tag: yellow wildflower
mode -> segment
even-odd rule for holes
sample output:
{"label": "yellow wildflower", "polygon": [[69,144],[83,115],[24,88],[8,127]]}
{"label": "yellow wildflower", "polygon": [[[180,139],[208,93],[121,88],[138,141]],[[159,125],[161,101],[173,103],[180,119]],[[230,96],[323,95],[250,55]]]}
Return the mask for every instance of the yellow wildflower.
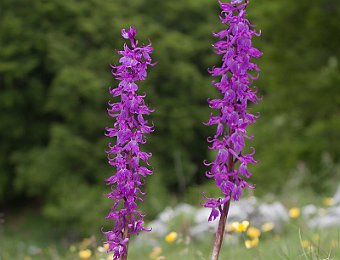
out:
{"label": "yellow wildflower", "polygon": [[259,243],[259,239],[257,238],[250,240],[245,240],[245,247],[249,249],[252,248],[257,247]]}
{"label": "yellow wildflower", "polygon": [[112,260],[114,255],[112,254],[114,253],[110,253],[109,255],[108,253],[107,260]]}
{"label": "yellow wildflower", "polygon": [[237,231],[240,224],[239,222],[234,222],[228,227],[230,227],[230,231]]}
{"label": "yellow wildflower", "polygon": [[165,237],[165,241],[169,243],[171,243],[175,241],[177,239],[178,235],[176,232],[171,232]]}
{"label": "yellow wildflower", "polygon": [[249,222],[248,221],[244,221],[241,223],[237,222],[233,222],[230,227],[231,231],[237,232],[242,233],[240,232],[245,232],[247,229],[249,225]]}
{"label": "yellow wildflower", "polygon": [[290,217],[295,219],[299,217],[300,215],[300,209],[296,207],[294,207],[289,210],[289,215]]}
{"label": "yellow wildflower", "polygon": [[247,234],[250,238],[255,239],[259,237],[260,237],[261,233],[261,232],[258,228],[252,227],[251,227],[247,230]]}
{"label": "yellow wildflower", "polygon": [[87,249],[79,251],[79,254],[78,254],[81,259],[88,259],[90,258],[92,254],[91,250]]}
{"label": "yellow wildflower", "polygon": [[162,248],[160,247],[154,247],[149,256],[150,256],[150,259],[157,259],[158,255],[159,257],[162,252]]}
{"label": "yellow wildflower", "polygon": [[274,224],[270,222],[266,222],[268,223],[264,223],[261,228],[263,232],[268,232],[273,230],[274,226]]}
{"label": "yellow wildflower", "polygon": [[334,205],[334,199],[332,198],[328,198],[330,197],[326,198],[323,200],[323,203],[324,205],[329,207]]}
{"label": "yellow wildflower", "polygon": [[227,224],[226,227],[226,231],[228,232],[232,232],[233,230],[232,226],[230,225],[232,224]]}
{"label": "yellow wildflower", "polygon": [[301,242],[301,246],[306,249],[306,248],[310,248],[312,244],[311,243],[309,240],[302,240]]}
{"label": "yellow wildflower", "polygon": [[103,247],[105,251],[106,253],[108,249],[109,250],[110,245],[108,244],[104,244]]}

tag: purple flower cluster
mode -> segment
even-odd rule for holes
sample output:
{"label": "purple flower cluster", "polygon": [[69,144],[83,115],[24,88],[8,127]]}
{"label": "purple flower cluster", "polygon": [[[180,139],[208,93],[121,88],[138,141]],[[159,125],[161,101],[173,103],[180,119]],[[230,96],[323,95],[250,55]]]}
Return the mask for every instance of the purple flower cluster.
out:
{"label": "purple flower cluster", "polygon": [[137,209],[137,202],[142,200],[141,195],[144,195],[140,188],[143,184],[143,177],[152,174],[151,170],[146,167],[149,166],[148,160],[152,154],[140,150],[140,144],[146,144],[144,134],[148,134],[153,131],[153,126],[148,125],[148,121],[143,117],[153,111],[145,104],[144,99],[145,95],[138,95],[136,92],[138,88],[136,81],[146,80],[148,66],[152,66],[150,55],[153,49],[150,44],[146,46],[139,46],[135,38],[136,30],[133,26],[127,30],[122,29],[122,36],[130,41],[131,47],[124,43],[124,50],[117,52],[122,56],[119,61],[120,66],[112,66],[113,69],[112,73],[115,77],[120,82],[116,88],[109,90],[112,97],[116,99],[120,97],[119,101],[114,103],[109,102],[108,114],[115,119],[113,126],[106,128],[106,137],[115,138],[115,144],[108,143],[108,163],[115,168],[115,174],[106,179],[107,184],[111,186],[111,192],[105,195],[109,198],[113,200],[113,206],[106,218],[110,219],[114,222],[113,229],[104,233],[108,239],[105,243],[109,244],[109,251],[114,251],[114,259],[119,259],[122,255],[127,254],[127,246],[131,234],[139,234],[140,230],[148,231],[144,226],[143,216]]}
{"label": "purple flower cluster", "polygon": [[248,164],[253,164],[257,162],[252,158],[255,152],[253,147],[251,153],[246,154],[243,150],[245,146],[245,139],[253,139],[247,135],[246,127],[250,124],[255,122],[258,116],[248,112],[248,102],[257,103],[257,99],[256,91],[250,87],[253,81],[257,79],[259,70],[258,66],[250,61],[253,58],[258,58],[263,54],[257,49],[252,46],[252,36],[260,36],[255,31],[246,17],[246,8],[249,1],[239,0],[232,0],[231,3],[219,3],[222,10],[220,18],[221,22],[227,25],[227,28],[215,34],[219,41],[214,44],[215,51],[218,55],[222,55],[222,67],[214,67],[209,71],[212,76],[219,77],[219,81],[213,81],[213,85],[216,87],[220,94],[220,98],[208,100],[210,108],[216,109],[220,112],[216,116],[211,114],[207,125],[216,125],[217,129],[216,133],[213,137],[209,137],[208,141],[211,145],[210,150],[216,150],[217,154],[215,160],[210,163],[204,162],[206,166],[211,166],[211,170],[206,173],[207,178],[214,178],[216,184],[220,189],[223,194],[223,198],[214,199],[206,197],[207,201],[202,205],[212,209],[209,219],[209,221],[216,219],[221,213],[222,205],[232,199],[237,200],[241,197],[242,191],[245,187],[254,188],[245,180],[252,175],[248,170]]}

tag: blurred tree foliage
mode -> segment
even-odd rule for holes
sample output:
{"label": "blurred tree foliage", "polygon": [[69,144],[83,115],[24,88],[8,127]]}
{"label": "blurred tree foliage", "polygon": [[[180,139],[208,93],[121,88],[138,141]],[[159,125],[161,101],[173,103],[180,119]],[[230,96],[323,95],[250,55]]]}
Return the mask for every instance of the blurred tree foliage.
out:
{"label": "blurred tree foliage", "polygon": [[[301,164],[306,170],[299,173],[307,172],[302,184],[312,186],[316,192],[327,192],[329,181],[337,184],[339,179],[339,172],[335,172],[337,167],[333,167],[333,171],[325,171],[325,164],[331,165],[339,163],[340,151],[339,147],[340,131],[340,69],[338,63],[340,56],[340,50],[338,43],[340,36],[340,25],[335,18],[340,16],[340,2],[333,0],[300,1],[296,2],[290,1],[261,1],[254,2],[254,21],[262,27],[263,37],[259,43],[265,54],[261,60],[262,74],[259,84],[264,96],[263,102],[258,106],[262,117],[253,129],[256,139],[257,157],[261,162],[254,170],[258,184],[267,183],[269,189],[280,190],[288,178],[300,171],[291,170]],[[324,159],[329,157],[328,164]],[[261,191],[268,188],[262,186]]]}
{"label": "blurred tree foliage", "polygon": [[[108,141],[103,135],[104,127],[113,123],[106,114],[106,103],[109,98],[108,87],[116,84],[110,74],[109,64],[117,62],[118,57],[114,50],[121,48],[123,42],[120,36],[120,28],[136,24],[140,41],[146,43],[150,38],[155,48],[153,58],[159,64],[150,70],[148,80],[141,85],[141,91],[146,91],[149,104],[157,109],[152,117],[157,131],[150,137],[146,150],[152,151],[155,174],[149,179],[146,188],[149,194],[143,206],[151,218],[169,202],[169,194],[184,194],[191,185],[205,182],[203,159],[208,157],[206,138],[213,130],[203,126],[210,112],[206,99],[215,95],[207,68],[219,63],[219,57],[213,53],[211,32],[222,28],[218,19],[219,8],[216,0],[184,0],[170,1],[148,0],[81,1],[71,0],[46,1],[2,0],[0,6],[0,203],[8,207],[23,199],[39,199],[44,215],[60,224],[90,233],[98,227],[110,204],[102,194],[108,191],[102,180],[114,171],[107,165],[104,151]],[[324,171],[325,165],[339,163],[340,115],[340,76],[338,62],[340,55],[339,43],[340,39],[340,3],[336,0],[267,1],[253,0],[249,9],[250,19],[262,30],[263,36],[254,42],[265,54],[260,60],[261,74],[258,84],[263,101],[253,109],[261,112],[262,118],[250,129],[256,140],[250,144],[256,146],[259,163],[253,170],[259,193],[270,191],[278,192],[302,163],[307,170],[303,182],[319,192],[325,191],[327,180],[335,180],[333,168]]]}

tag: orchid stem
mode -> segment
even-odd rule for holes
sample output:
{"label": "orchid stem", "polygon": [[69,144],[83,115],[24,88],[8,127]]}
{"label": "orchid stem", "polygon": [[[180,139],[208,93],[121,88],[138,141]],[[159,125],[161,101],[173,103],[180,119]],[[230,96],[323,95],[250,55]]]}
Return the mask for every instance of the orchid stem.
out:
{"label": "orchid stem", "polygon": [[[123,235],[123,240],[127,238],[130,239],[129,225],[131,221],[131,213],[125,216],[125,221]],[[127,156],[128,163],[127,168],[130,170],[132,170],[131,160],[132,158],[132,153],[130,150]],[[124,254],[122,254],[121,259],[122,260],[127,260],[128,256],[128,249],[129,241],[128,241],[125,246],[126,246],[126,249]],[[126,201],[126,198],[123,199]]]}
{"label": "orchid stem", "polygon": [[[126,238],[130,239],[130,234],[128,225],[129,225],[131,218],[131,214],[130,214],[125,217],[125,223],[124,227],[123,240]],[[128,249],[129,241],[128,241],[125,246],[126,246],[126,250],[124,254],[121,256],[121,260],[127,260],[128,256]]]}
{"label": "orchid stem", "polygon": [[223,240],[226,223],[227,218],[229,210],[230,202],[230,200],[229,200],[222,206],[222,210],[218,226],[218,229],[216,233],[216,238],[212,254],[212,256],[211,260],[218,260]]}
{"label": "orchid stem", "polygon": [[[222,205],[222,209],[220,211],[221,215],[220,216],[218,227],[216,234],[216,237],[211,260],[218,260],[223,240],[224,236],[226,223],[229,210],[230,206],[231,195],[230,193],[229,200]],[[229,153],[228,163],[227,164],[228,168],[228,172],[233,172],[234,170],[234,166],[235,164],[233,156]],[[230,130],[229,128],[229,132],[233,132]]]}

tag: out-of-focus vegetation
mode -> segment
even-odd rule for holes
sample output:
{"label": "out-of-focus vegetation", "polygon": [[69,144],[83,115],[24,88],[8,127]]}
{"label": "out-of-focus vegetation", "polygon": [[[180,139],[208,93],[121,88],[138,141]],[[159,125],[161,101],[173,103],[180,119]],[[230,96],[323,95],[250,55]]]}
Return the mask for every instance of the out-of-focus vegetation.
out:
{"label": "out-of-focus vegetation", "polygon": [[[294,207],[289,210],[290,219],[281,227],[279,223],[269,222],[259,226],[254,225],[251,219],[240,222],[231,222],[227,225],[224,243],[220,255],[220,259],[247,259],[258,260],[285,259],[289,260],[304,259],[340,259],[340,228],[310,228],[307,224],[307,219],[300,214],[300,207]],[[35,212],[27,211],[25,218],[18,219],[10,224],[0,231],[6,238],[0,242],[0,259],[22,259],[26,260],[41,259],[72,259],[112,260],[112,253],[106,253],[107,246],[103,245],[99,237],[94,236],[84,237],[75,241],[71,238],[60,238],[59,230],[52,228],[48,220],[41,221]],[[167,230],[173,230],[161,235],[158,230],[154,232],[141,234],[140,237],[134,237],[131,241],[129,248],[129,259],[136,260],[173,260],[177,259],[200,260],[210,259],[211,250],[214,234],[210,231],[203,232],[196,236],[192,236],[189,231],[193,226],[195,222],[191,212],[182,211],[178,216],[168,218],[167,224]],[[327,214],[331,209],[325,205],[319,208]]]}
{"label": "out-of-focus vegetation", "polygon": [[[201,190],[213,190],[206,180],[202,160],[213,156],[208,152],[206,138],[214,129],[205,127],[202,123],[207,120],[210,112],[206,99],[215,95],[207,68],[219,64],[221,58],[213,53],[211,45],[215,40],[210,33],[222,28],[218,18],[219,9],[217,1],[205,0],[184,0],[170,1],[148,0],[81,1],[71,0],[43,1],[1,0],[0,7],[0,203],[7,215],[23,206],[37,208],[44,218],[53,223],[58,229],[85,235],[94,234],[102,225],[111,202],[102,195],[109,190],[102,181],[114,171],[107,165],[104,151],[109,140],[103,136],[105,126],[112,124],[106,113],[106,103],[109,98],[108,87],[116,84],[110,74],[109,64],[116,63],[118,57],[114,50],[122,48],[120,29],[133,24],[138,28],[138,41],[146,43],[151,40],[154,47],[153,60],[159,63],[150,72],[147,81],[141,85],[141,91],[146,91],[149,104],[157,109],[152,116],[156,128],[144,149],[153,152],[152,163],[156,173],[147,180],[146,189],[148,193],[143,208],[151,218],[169,203],[175,203],[177,198],[184,196],[192,203],[199,203]],[[261,112],[261,118],[250,130],[256,139],[248,144],[256,147],[259,164],[253,168],[253,180],[257,185],[256,194],[260,195],[269,192],[279,193],[288,189],[309,186],[318,193],[328,193],[339,178],[340,138],[340,71],[338,63],[340,56],[340,2],[336,0],[295,1],[291,0],[253,0],[248,8],[249,18],[263,34],[254,44],[265,53],[260,60],[261,76],[257,82],[263,101],[251,109]]]}

